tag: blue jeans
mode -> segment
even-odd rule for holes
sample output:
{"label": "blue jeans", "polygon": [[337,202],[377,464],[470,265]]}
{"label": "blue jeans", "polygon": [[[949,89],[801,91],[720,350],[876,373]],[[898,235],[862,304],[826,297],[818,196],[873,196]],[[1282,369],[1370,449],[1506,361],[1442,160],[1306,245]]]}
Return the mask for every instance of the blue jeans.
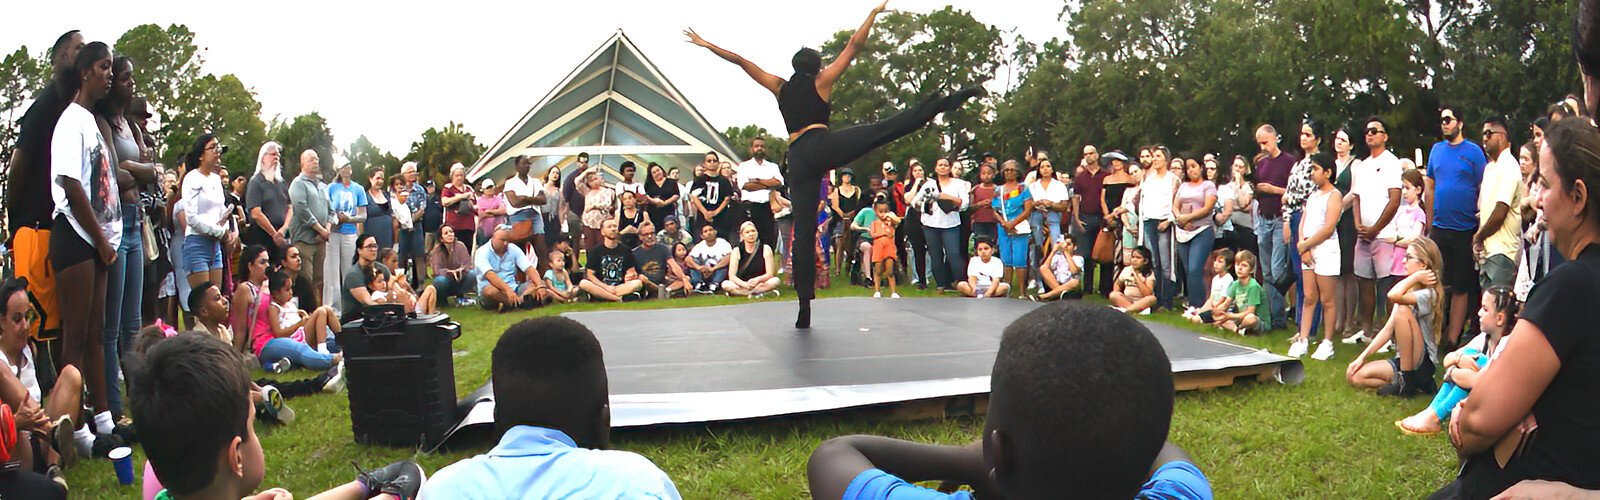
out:
{"label": "blue jeans", "polygon": [[135,336],[141,325],[143,277],[145,260],[142,237],[142,216],[139,210],[127,209],[123,211],[123,236],[118,248],[116,261],[108,268],[107,292],[102,339],[103,343],[105,373],[108,401],[114,414],[123,415],[123,396],[119,380],[121,376],[120,353],[130,351]]}
{"label": "blue jeans", "polygon": [[1158,307],[1170,307],[1175,292],[1176,284],[1172,280],[1174,265],[1172,261],[1173,249],[1173,228],[1169,226],[1167,232],[1161,232],[1157,230],[1161,220],[1147,219],[1142,222],[1142,234],[1145,239],[1145,248],[1149,249],[1152,255],[1150,265],[1155,274],[1155,289]]}
{"label": "blue jeans", "polygon": [[1255,218],[1255,228],[1260,255],[1258,256],[1266,297],[1263,305],[1269,308],[1265,315],[1258,312],[1258,318],[1268,319],[1269,329],[1279,329],[1284,327],[1287,321],[1285,299],[1274,284],[1283,281],[1282,276],[1289,272],[1289,250],[1283,242],[1283,224],[1281,218],[1260,216]]}
{"label": "blue jeans", "polygon": [[443,275],[435,276],[432,282],[437,293],[437,297],[441,299],[456,296],[461,296],[466,294],[470,290],[477,290],[476,286],[478,274],[477,270],[469,268],[465,273],[464,278],[459,280]]}
{"label": "blue jeans", "polygon": [[1215,238],[1215,228],[1208,228],[1195,235],[1187,242],[1178,242],[1178,253],[1184,265],[1186,285],[1186,295],[1189,306],[1198,308],[1206,302],[1209,290],[1205,283],[1205,274],[1208,258],[1214,246]]}
{"label": "blue jeans", "polygon": [[923,226],[923,233],[928,249],[928,260],[938,287],[948,289],[954,286],[954,281],[958,278],[965,279],[964,267],[965,263],[961,258],[963,252],[960,243],[960,232],[959,227],[944,228],[935,228]]}
{"label": "blue jeans", "polygon": [[706,278],[699,270],[690,270],[691,284],[696,287],[704,287],[714,289],[720,286],[723,281],[725,281],[728,273],[727,268],[719,268],[713,272],[709,282]]}
{"label": "blue jeans", "polygon": [[1036,210],[1029,216],[1029,224],[1033,229],[1030,235],[1029,261],[1028,266],[1030,279],[1042,279],[1039,275],[1039,268],[1042,264],[1044,243],[1047,236],[1052,243],[1063,240],[1061,212],[1045,212]]}
{"label": "blue jeans", "polygon": [[264,369],[271,363],[287,358],[293,366],[306,368],[314,370],[327,370],[333,366],[332,355],[322,354],[304,343],[288,338],[275,338],[270,340],[263,346],[259,358]]}

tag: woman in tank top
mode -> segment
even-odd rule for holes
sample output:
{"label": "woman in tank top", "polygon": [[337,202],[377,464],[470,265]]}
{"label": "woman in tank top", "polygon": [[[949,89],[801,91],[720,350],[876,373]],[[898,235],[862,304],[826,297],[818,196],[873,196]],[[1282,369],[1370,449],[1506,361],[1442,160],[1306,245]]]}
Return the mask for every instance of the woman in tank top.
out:
{"label": "woman in tank top", "polygon": [[[800,49],[792,59],[793,75],[787,80],[768,73],[738,54],[721,48],[703,39],[691,29],[684,32],[689,42],[709,50],[723,59],[739,66],[755,81],[774,95],[790,136],[788,159],[790,190],[794,195],[794,216],[796,220],[815,220],[818,201],[819,184],[829,170],[849,163],[875,149],[922,128],[941,113],[959,108],[967,99],[984,94],[982,88],[975,85],[944,96],[935,96],[879,122],[835,130],[830,129],[831,104],[829,100],[835,83],[867,41],[876,16],[886,10],[886,1],[873,9],[833,62],[824,67],[820,51],[809,48]],[[803,265],[795,267],[795,286],[800,299],[796,328],[810,328],[810,301],[814,296],[815,268]],[[816,230],[796,231],[794,246],[796,260],[809,263],[815,259]]]}

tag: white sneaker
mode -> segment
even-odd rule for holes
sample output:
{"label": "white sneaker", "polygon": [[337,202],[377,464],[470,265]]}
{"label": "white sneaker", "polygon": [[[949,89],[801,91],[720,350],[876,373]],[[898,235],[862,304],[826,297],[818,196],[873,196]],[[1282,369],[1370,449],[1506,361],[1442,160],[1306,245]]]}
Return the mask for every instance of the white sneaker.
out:
{"label": "white sneaker", "polygon": [[1126,312],[1126,309],[1121,307],[1113,306],[1109,306],[1113,309],[1119,312]]}
{"label": "white sneaker", "polygon": [[1139,314],[1141,315],[1145,315],[1147,316],[1152,314],[1151,309],[1152,308],[1147,308],[1142,310],[1141,310]]}
{"label": "white sneaker", "polygon": [[1378,353],[1387,353],[1393,351],[1394,345],[1392,341],[1387,342],[1376,351]]}
{"label": "white sneaker", "polygon": [[892,292],[890,298],[893,299],[899,299],[902,297],[896,292]]}
{"label": "white sneaker", "polygon": [[1040,293],[1043,293],[1042,287],[1037,280],[1030,280],[1028,283],[1027,288],[1031,288],[1040,289]]}
{"label": "white sneaker", "polygon": [[1309,343],[1307,339],[1292,340],[1292,342],[1287,352],[1287,357],[1298,358],[1304,357],[1308,350],[1308,345]]}
{"label": "white sneaker", "polygon": [[1332,357],[1335,353],[1335,349],[1331,340],[1323,340],[1312,355],[1312,359],[1319,361],[1326,361]]}
{"label": "white sneaker", "polygon": [[1364,330],[1358,331],[1342,339],[1341,342],[1346,345],[1355,345],[1370,342],[1370,338],[1366,336]]}
{"label": "white sneaker", "polygon": [[875,291],[872,296],[874,298],[881,298],[881,292]]}

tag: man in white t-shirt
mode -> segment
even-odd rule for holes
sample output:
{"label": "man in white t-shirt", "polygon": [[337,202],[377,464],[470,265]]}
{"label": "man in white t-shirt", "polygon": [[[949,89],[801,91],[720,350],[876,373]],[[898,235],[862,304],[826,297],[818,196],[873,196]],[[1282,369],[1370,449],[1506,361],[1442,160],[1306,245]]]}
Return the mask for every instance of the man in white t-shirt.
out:
{"label": "man in white t-shirt", "polygon": [[1521,179],[1520,165],[1512,150],[1504,120],[1497,117],[1486,121],[1483,128],[1483,147],[1490,161],[1486,165],[1477,203],[1480,225],[1473,238],[1475,254],[1480,266],[1479,280],[1482,287],[1486,289],[1491,285],[1509,286],[1513,284],[1519,248],[1520,225],[1522,220],[1522,200],[1527,190]]}
{"label": "man in white t-shirt", "polygon": [[532,222],[532,241],[513,241],[519,245],[524,245],[533,242],[535,251],[534,256],[547,255],[543,236],[546,230],[540,208],[547,200],[544,183],[541,179],[530,175],[532,160],[525,156],[518,156],[514,161],[515,174],[506,180],[501,193],[506,200],[507,224],[514,227],[520,222]]}
{"label": "man in white t-shirt", "polygon": [[690,269],[691,281],[696,293],[705,294],[714,294],[722,281],[726,279],[730,257],[734,248],[725,240],[717,237],[717,228],[709,223],[700,228],[702,240],[689,251],[687,264]]}
{"label": "man in white t-shirt", "polygon": [[[1379,293],[1386,292],[1393,280],[1390,275],[1393,265],[1395,227],[1391,222],[1399,206],[1402,168],[1398,158],[1387,150],[1388,126],[1381,118],[1375,116],[1367,119],[1364,139],[1371,156],[1352,165],[1351,192],[1356,196],[1357,216],[1357,239],[1354,251],[1354,272],[1358,281],[1358,324],[1368,324],[1361,319],[1374,318]],[[1370,325],[1365,330],[1370,330],[1377,325]]]}
{"label": "man in white t-shirt", "polygon": [[762,243],[776,249],[777,234],[774,217],[771,207],[772,190],[781,188],[784,184],[784,180],[777,164],[767,161],[765,138],[757,137],[752,140],[750,148],[750,159],[739,164],[735,169],[736,175],[735,184],[739,187],[742,210],[747,219],[756,225]]}

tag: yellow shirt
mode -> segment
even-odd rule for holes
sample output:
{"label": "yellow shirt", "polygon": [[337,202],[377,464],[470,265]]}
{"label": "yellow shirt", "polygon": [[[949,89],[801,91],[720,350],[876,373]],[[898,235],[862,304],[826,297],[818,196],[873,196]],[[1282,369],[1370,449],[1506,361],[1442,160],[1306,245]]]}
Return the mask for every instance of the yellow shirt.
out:
{"label": "yellow shirt", "polygon": [[1485,241],[1484,245],[1487,255],[1504,255],[1515,261],[1518,257],[1522,199],[1526,194],[1526,188],[1522,182],[1519,162],[1508,147],[1486,165],[1478,199],[1478,214],[1480,227],[1487,224],[1497,204],[1505,203],[1509,208],[1500,228],[1494,230]]}

